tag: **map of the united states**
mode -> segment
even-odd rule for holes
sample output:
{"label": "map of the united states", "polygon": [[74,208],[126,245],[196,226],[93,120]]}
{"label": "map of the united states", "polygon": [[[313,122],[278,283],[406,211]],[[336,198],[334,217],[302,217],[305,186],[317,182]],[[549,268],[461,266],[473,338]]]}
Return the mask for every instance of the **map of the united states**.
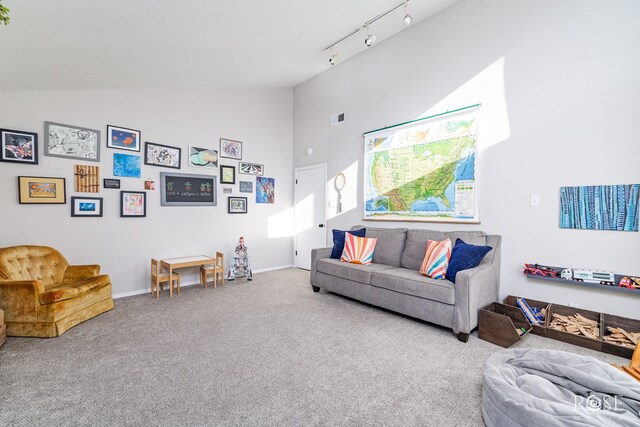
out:
{"label": "map of the united states", "polygon": [[367,141],[365,160],[366,175],[365,180],[365,217],[396,216],[417,216],[456,217],[460,215],[455,206],[456,200],[461,201],[461,195],[474,197],[475,169],[475,119],[465,120],[452,121],[442,121],[396,132],[382,137],[371,136]]}

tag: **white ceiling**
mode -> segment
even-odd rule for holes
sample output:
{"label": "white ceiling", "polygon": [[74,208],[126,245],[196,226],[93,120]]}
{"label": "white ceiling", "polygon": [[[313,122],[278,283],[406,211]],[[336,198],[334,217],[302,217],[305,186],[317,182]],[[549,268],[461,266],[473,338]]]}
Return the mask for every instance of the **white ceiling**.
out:
{"label": "white ceiling", "polygon": [[[0,26],[0,90],[139,89],[161,88],[192,89],[243,87],[293,87],[329,68],[329,54],[322,51],[330,44],[364,22],[400,3],[401,0],[270,0],[3,0],[3,4],[9,8],[11,21],[8,26]],[[378,43],[404,29],[402,7],[371,26]],[[459,0],[410,0],[409,11],[416,23]],[[357,34],[336,47],[342,61],[366,49],[363,41],[367,34]]]}

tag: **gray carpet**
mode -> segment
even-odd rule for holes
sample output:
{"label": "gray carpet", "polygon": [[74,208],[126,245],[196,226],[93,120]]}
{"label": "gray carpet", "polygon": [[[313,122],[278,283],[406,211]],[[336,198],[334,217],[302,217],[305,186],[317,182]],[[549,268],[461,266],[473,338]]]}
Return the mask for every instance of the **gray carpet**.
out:
{"label": "gray carpet", "polygon": [[[9,338],[0,351],[0,425],[32,426],[45,425],[272,425],[282,426],[321,425],[429,425],[481,426],[481,368],[488,355],[501,349],[472,335],[467,345],[459,342],[450,330],[407,318],[329,293],[312,293],[306,271],[290,269],[255,275],[253,282],[237,281],[218,289],[194,287],[184,288],[180,296],[169,300],[167,292],[158,301],[147,294],[116,300],[116,309],[75,327],[56,339]],[[529,336],[519,345],[563,350],[591,355],[608,362],[629,363],[625,360],[540,337]]]}

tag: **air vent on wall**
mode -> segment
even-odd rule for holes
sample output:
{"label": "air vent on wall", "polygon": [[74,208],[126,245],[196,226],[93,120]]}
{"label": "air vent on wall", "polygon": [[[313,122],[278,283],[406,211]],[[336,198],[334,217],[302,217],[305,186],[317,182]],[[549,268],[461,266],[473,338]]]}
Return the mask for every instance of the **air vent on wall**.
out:
{"label": "air vent on wall", "polygon": [[331,116],[331,126],[335,126],[345,121],[346,119],[346,112],[341,112]]}

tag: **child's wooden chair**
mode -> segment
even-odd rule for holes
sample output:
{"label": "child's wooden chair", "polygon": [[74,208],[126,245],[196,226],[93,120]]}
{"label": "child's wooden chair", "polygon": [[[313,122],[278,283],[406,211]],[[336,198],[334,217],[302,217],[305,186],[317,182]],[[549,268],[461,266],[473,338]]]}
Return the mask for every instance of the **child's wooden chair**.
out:
{"label": "child's wooden chair", "polygon": [[204,285],[205,289],[207,286],[208,274],[213,274],[213,284],[215,289],[217,286],[217,278],[220,273],[222,280],[220,285],[224,285],[224,254],[220,252],[216,252],[215,263],[213,264],[202,266],[200,270],[201,281]]}
{"label": "child's wooden chair", "polygon": [[170,286],[170,298],[173,294],[174,280],[177,285],[177,293],[180,294],[180,276],[177,272],[173,271],[172,273],[172,277],[169,277],[169,273],[163,270],[159,261],[151,258],[151,292],[153,296],[154,290],[156,294],[156,298],[158,298],[162,283],[169,282]]}

